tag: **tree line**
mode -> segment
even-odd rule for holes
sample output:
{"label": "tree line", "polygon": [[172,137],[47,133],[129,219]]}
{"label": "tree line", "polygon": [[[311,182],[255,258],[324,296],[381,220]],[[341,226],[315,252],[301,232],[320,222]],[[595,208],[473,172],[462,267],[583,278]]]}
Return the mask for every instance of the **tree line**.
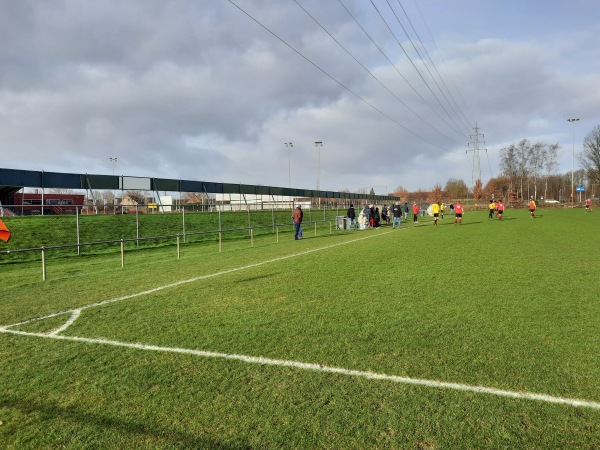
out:
{"label": "tree line", "polygon": [[[581,167],[577,171],[556,174],[557,159],[560,148],[559,143],[551,144],[540,142],[533,142],[525,139],[500,149],[500,175],[489,180],[485,186],[477,179],[473,188],[468,188],[464,181],[450,178],[443,189],[438,183],[432,190],[421,189],[411,193],[399,185],[391,195],[397,195],[405,201],[410,200],[436,202],[452,199],[472,198],[476,200],[501,198],[510,203],[520,203],[531,197],[538,199],[553,199],[564,202],[571,202],[571,193],[575,191],[575,186],[585,185],[585,197],[600,197],[600,126],[595,126],[584,138],[582,151],[577,157]],[[574,200],[577,201],[577,192]]]}

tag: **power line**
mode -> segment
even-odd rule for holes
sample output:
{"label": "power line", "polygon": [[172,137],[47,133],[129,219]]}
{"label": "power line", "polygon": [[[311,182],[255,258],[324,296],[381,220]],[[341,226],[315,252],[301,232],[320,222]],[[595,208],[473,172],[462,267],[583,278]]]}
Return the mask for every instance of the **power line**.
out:
{"label": "power line", "polygon": [[[337,0],[341,5],[365,35],[384,57],[400,76],[408,85],[413,91],[431,110],[435,114],[448,126],[452,129],[452,125],[448,123],[444,117],[440,115],[422,95],[418,91],[400,71],[387,55],[360,23],[357,18],[353,15],[343,3],[342,0]],[[433,128],[445,137],[456,144],[460,145],[458,142],[446,136],[430,125]],[[416,117],[422,118],[417,113],[413,111],[401,101],[401,103],[407,107]]]}
{"label": "power line", "polygon": [[423,118],[403,101],[385,84],[362,63],[338,40],[308,11],[303,6],[299,4],[297,0],[292,0],[323,30],[323,31],[329,35],[334,42],[335,42],[362,68],[375,80],[391,95],[399,102],[424,123],[430,127],[446,139],[452,141],[456,144],[461,145],[457,142],[447,136],[426,120]]}
{"label": "power line", "polygon": [[472,123],[466,117],[464,113],[456,101],[450,90],[447,85],[444,79],[438,70],[435,63],[431,57],[427,49],[414,26],[413,23],[405,9],[400,0],[396,0],[398,4],[402,10],[409,24],[422,48],[434,69],[449,96],[460,113],[460,115],[457,113],[452,104],[446,97],[446,99],[453,110],[457,115],[458,118],[462,123],[466,130],[469,130],[469,123]]}
{"label": "power line", "polygon": [[[396,13],[389,0],[385,0],[396,20],[404,32],[423,65],[437,88],[450,108],[454,113],[460,121],[460,117],[458,115],[452,104],[449,100],[444,91],[439,84],[429,68],[427,64],[426,59],[421,54],[410,35],[402,23],[402,22]],[[411,23],[410,19],[401,4],[398,0],[398,4],[399,4],[410,24]],[[422,48],[424,48],[422,41],[418,41],[421,43]]]}
{"label": "power line", "polygon": [[[438,54],[443,64],[446,64],[443,57],[441,52],[434,38],[433,37],[431,32],[419,7],[417,0],[415,0],[414,3],[417,10],[425,28],[430,38],[433,43],[435,49],[438,50]],[[465,104],[464,98],[461,92],[456,83],[453,83],[456,90],[463,104]],[[460,106],[459,109],[467,125],[473,122],[467,118]],[[430,59],[433,64],[433,60],[430,57]],[[455,99],[456,104],[458,104]]]}
{"label": "power line", "polygon": [[427,143],[446,152],[449,150],[436,144],[409,129],[362,97],[357,93],[348,87],[324,69],[310,59],[278,35],[232,0],[228,0],[232,5],[274,37],[290,49],[337,84],[370,107],[407,132]]}
{"label": "power line", "polygon": [[[415,63],[399,40],[387,21],[379,9],[372,0],[369,1],[373,7],[379,15],[381,19],[395,40],[398,45],[404,53],[423,82],[435,99],[442,109],[444,111],[456,128],[455,130],[460,134],[467,137],[460,129],[458,125],[454,120],[445,107],[433,91],[431,87],[417,67]],[[399,23],[400,22],[397,16],[393,10],[392,11]]]}

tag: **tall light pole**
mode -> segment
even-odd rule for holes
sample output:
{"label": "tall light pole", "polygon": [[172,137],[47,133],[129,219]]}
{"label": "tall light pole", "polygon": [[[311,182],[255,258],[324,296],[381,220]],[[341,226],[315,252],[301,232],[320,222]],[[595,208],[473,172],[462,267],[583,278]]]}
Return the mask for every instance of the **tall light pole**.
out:
{"label": "tall light pole", "polygon": [[321,141],[315,141],[314,143],[318,151],[318,163],[317,182],[317,190],[320,190],[320,152],[323,145],[323,142]]}
{"label": "tall light pole", "polygon": [[574,169],[575,141],[575,122],[579,122],[580,118],[570,118],[566,120],[571,123],[572,123],[573,136],[573,140],[572,161],[572,191],[571,195],[572,201],[572,208],[574,208]]}
{"label": "tall light pole", "polygon": [[288,150],[288,187],[291,188],[291,157],[290,152],[291,154],[291,148],[293,148],[293,143],[291,142],[286,142],[284,143]]}
{"label": "tall light pole", "polygon": [[112,171],[113,177],[115,174],[115,166],[117,162],[118,158],[116,157],[109,157],[109,161],[111,162],[112,166]]}
{"label": "tall light pole", "polygon": [[[318,161],[317,182],[317,191],[320,191],[320,154],[323,143],[322,141],[315,141],[314,144],[318,151]],[[319,198],[318,205],[320,208],[320,199],[321,197],[319,193]]]}
{"label": "tall light pole", "polygon": [[[109,160],[112,165],[112,171],[113,177],[115,174],[115,168],[118,158],[116,157],[109,157]],[[114,189],[113,191],[113,211],[115,210],[116,206],[116,195]]]}

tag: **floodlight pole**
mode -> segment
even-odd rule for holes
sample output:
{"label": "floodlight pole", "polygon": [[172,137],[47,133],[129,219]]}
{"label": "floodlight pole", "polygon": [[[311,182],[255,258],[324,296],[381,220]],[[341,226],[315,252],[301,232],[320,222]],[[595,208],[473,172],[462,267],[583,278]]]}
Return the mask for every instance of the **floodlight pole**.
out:
{"label": "floodlight pole", "polygon": [[[314,144],[318,151],[318,161],[317,182],[317,191],[320,191],[320,157],[321,149],[323,145],[323,141],[315,141]],[[320,205],[320,194],[318,194],[319,196],[319,207]]]}
{"label": "floodlight pole", "polygon": [[572,161],[572,192],[571,196],[572,202],[572,208],[574,208],[574,166],[575,144],[575,122],[579,122],[580,118],[570,118],[566,120],[571,123],[572,123],[572,127],[573,133],[572,132],[573,140]]}
{"label": "floodlight pole", "polygon": [[293,143],[291,142],[285,142],[284,144],[288,150],[288,187],[291,188],[291,148],[293,148]]}
{"label": "floodlight pole", "polygon": [[[109,160],[112,165],[112,171],[113,177],[115,174],[115,167],[118,160],[118,158],[116,157],[109,157]],[[116,195],[114,189],[113,191],[113,213],[117,212],[116,211]]]}

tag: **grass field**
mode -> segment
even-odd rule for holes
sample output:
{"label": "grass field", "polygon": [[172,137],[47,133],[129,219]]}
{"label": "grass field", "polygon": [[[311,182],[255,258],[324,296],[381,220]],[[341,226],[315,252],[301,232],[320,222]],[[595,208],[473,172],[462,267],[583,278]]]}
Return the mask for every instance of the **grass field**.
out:
{"label": "grass field", "polygon": [[600,448],[600,290],[597,211],[540,209],[533,221],[524,210],[508,210],[503,222],[487,220],[487,212],[468,212],[461,227],[448,215],[436,228],[428,218],[393,231],[388,227],[357,232],[305,233],[305,239],[295,242],[288,233],[277,244],[272,236],[257,237],[254,248],[242,241],[229,244],[221,254],[214,246],[184,246],[179,260],[169,247],[128,252],[126,269],[122,270],[111,254],[65,258],[53,262],[48,282],[41,281],[39,262],[0,265],[2,282],[0,288],[0,444],[8,448],[411,448],[423,449],[470,448]]}

